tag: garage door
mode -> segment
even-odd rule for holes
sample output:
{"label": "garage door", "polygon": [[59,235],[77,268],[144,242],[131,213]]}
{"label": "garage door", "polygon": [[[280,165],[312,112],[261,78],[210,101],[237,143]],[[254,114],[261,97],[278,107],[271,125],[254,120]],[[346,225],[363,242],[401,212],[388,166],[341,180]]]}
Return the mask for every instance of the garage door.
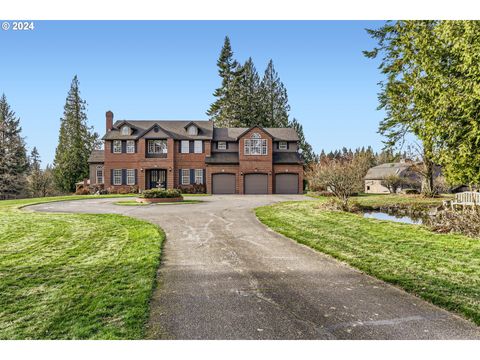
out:
{"label": "garage door", "polygon": [[244,177],[244,182],[245,194],[268,194],[268,174],[246,174]]}
{"label": "garage door", "polygon": [[235,187],[235,174],[212,174],[212,194],[236,194]]}
{"label": "garage door", "polygon": [[298,192],[298,174],[277,174],[275,177],[275,193],[280,194],[297,194]]}

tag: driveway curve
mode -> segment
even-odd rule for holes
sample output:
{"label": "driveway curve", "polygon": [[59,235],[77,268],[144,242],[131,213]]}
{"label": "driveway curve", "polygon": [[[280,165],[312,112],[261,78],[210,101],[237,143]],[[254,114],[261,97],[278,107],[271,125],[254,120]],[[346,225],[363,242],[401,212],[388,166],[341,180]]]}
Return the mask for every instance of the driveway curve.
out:
{"label": "driveway curve", "polygon": [[256,219],[252,208],[280,201],[305,200],[303,196],[290,195],[262,196],[229,196],[198,197],[202,203],[177,205],[121,206],[113,204],[119,199],[98,199],[40,204],[28,207],[38,211],[88,213],[116,213],[143,219],[159,225],[166,231],[167,239],[164,245],[162,263],[158,271],[157,286],[153,295],[147,333],[149,338],[172,339],[480,339],[480,329],[474,324],[390,285],[366,275],[334,259],[288,239],[268,229]]}

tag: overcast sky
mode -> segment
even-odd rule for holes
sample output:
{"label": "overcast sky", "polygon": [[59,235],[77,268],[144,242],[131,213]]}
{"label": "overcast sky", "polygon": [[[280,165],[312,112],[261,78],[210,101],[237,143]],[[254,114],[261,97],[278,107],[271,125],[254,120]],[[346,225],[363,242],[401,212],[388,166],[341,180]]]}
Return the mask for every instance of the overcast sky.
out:
{"label": "overcast sky", "polygon": [[375,45],[364,29],[380,27],[383,22],[351,21],[263,21],[257,22],[211,21],[157,21],[151,22],[121,21],[38,21],[33,31],[0,31],[1,54],[0,59],[0,93],[5,93],[12,108],[20,118],[29,149],[37,145],[44,165],[53,162],[60,121],[66,96],[73,76],[77,74],[80,81],[81,96],[88,102],[87,112],[89,123],[103,136],[105,129],[105,112],[112,109],[116,119],[208,119],[205,113],[213,99],[212,92],[220,84],[216,63],[225,35],[230,37],[235,57],[242,62],[251,56],[261,76],[268,61],[273,58],[275,67],[287,88],[291,107],[291,117],[295,117],[303,124],[306,136],[316,152],[344,147],[370,146],[379,151],[382,145],[377,129],[383,114],[376,110],[379,74],[377,61],[366,59],[361,52]]}

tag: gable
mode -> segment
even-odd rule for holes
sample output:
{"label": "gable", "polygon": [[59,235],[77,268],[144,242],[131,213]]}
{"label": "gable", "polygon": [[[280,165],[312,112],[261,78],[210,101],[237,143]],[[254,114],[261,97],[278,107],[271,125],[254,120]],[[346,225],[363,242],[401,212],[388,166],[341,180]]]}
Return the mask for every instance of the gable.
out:
{"label": "gable", "polygon": [[158,138],[171,138],[171,135],[157,124],[156,124],[149,129],[146,132],[139,137],[142,137],[147,139]]}

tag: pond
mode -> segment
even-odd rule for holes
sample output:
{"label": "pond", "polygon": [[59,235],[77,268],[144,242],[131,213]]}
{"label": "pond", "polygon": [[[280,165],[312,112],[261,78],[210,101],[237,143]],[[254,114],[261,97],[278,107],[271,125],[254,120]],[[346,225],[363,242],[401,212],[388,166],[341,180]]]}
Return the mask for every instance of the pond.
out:
{"label": "pond", "polygon": [[420,225],[424,223],[423,219],[420,217],[414,217],[403,214],[396,214],[377,211],[369,211],[364,213],[364,217],[367,218],[372,218],[380,220],[385,220],[403,223]]}

